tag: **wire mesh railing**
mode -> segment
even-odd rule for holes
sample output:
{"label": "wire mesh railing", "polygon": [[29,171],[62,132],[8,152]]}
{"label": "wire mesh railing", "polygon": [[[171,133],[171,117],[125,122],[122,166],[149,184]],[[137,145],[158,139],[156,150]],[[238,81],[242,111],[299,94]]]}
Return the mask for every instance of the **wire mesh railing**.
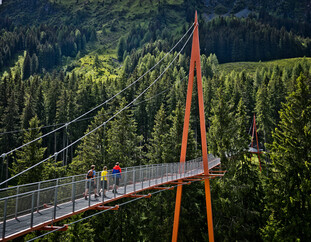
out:
{"label": "wire mesh railing", "polygon": [[[104,189],[102,186],[100,172],[96,172],[97,176],[93,179],[86,179],[86,174],[61,178],[13,187],[14,188],[1,189],[0,194],[2,195],[6,194],[7,196],[0,198],[0,238],[4,238],[19,231],[27,230],[36,226],[76,212],[84,210],[91,206],[128,194],[138,192],[150,187],[165,183],[182,178],[196,175],[203,172],[203,166],[202,157],[183,163],[175,163],[155,164],[124,168],[119,178],[110,171],[107,176],[107,188],[104,195]],[[209,167],[213,167],[221,163],[218,159],[209,154]],[[95,197],[94,188],[96,188],[98,193],[102,189],[99,197]],[[117,192],[113,192],[117,184],[118,186]],[[85,193],[87,187],[88,189],[87,195]]]}

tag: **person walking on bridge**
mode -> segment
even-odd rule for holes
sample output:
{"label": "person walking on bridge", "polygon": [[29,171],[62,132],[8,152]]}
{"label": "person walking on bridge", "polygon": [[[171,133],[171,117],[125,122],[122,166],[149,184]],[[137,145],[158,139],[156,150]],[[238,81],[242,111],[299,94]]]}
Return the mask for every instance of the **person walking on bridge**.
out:
{"label": "person walking on bridge", "polygon": [[87,200],[87,196],[89,191],[89,181],[91,184],[91,189],[95,190],[94,191],[94,194],[95,198],[99,197],[98,193],[97,195],[96,181],[95,177],[96,177],[95,165],[92,165],[91,168],[91,170],[89,170],[86,176],[86,181],[87,179],[86,185],[86,189],[84,194],[85,200]]}
{"label": "person walking on bridge", "polygon": [[113,168],[112,175],[113,173],[114,184],[113,191],[111,192],[115,193],[118,193],[117,190],[119,186],[119,182],[121,177],[121,169],[119,165],[119,162],[116,162],[115,166]]}
{"label": "person walking on bridge", "polygon": [[108,174],[107,170],[107,166],[104,166],[103,171],[101,173],[101,189],[99,193],[100,196],[102,191],[103,193],[104,191],[104,197],[107,198],[106,193],[108,185],[107,182],[107,174]]}

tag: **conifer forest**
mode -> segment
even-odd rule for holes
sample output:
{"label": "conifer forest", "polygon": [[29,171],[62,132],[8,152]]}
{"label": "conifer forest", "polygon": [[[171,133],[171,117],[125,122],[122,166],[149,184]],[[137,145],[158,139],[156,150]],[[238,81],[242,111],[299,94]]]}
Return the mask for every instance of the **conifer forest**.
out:
{"label": "conifer forest", "polygon": [[[179,162],[180,158],[190,63],[192,37],[186,45],[178,40],[192,27],[196,10],[198,15],[203,92],[208,152],[220,158],[225,175],[210,181],[215,241],[311,241],[311,2],[307,0],[259,0],[11,0],[1,0],[0,8],[0,182],[16,177],[1,185],[0,189],[57,178],[87,173],[93,164],[99,172],[106,165],[110,171],[118,161],[121,168],[144,165]],[[170,241],[172,237],[176,190],[160,192],[148,199],[141,199],[109,212],[88,218],[95,210],[86,211],[56,223],[61,225],[82,220],[69,226],[67,231],[54,231],[34,241]],[[178,237],[178,241],[209,241],[205,197],[204,182],[194,182],[183,187]],[[195,81],[193,91],[186,161],[202,156],[198,95]],[[254,113],[261,158],[248,152],[251,145]],[[28,241],[42,235],[47,231],[34,231],[18,238],[13,241]],[[17,175],[52,155],[56,156],[21,174]],[[95,129],[97,130],[74,143],[79,138]],[[69,149],[59,151],[73,142]],[[83,118],[70,122],[85,113]],[[36,139],[32,144],[22,146]]]}

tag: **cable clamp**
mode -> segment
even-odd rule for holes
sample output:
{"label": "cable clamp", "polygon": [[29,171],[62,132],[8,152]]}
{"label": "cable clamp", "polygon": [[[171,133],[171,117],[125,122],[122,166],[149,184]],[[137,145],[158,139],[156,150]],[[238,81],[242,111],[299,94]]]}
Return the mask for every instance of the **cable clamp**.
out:
{"label": "cable clamp", "polygon": [[5,153],[4,153],[0,156],[4,159],[5,158],[7,154]]}

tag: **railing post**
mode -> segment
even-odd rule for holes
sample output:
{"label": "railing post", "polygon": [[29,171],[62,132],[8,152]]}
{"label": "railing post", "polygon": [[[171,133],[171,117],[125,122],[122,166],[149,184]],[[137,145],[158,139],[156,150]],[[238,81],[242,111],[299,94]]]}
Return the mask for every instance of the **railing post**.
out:
{"label": "railing post", "polygon": [[75,177],[74,175],[72,178],[72,210],[73,214],[75,210],[75,192],[76,188]]}
{"label": "railing post", "polygon": [[158,163],[156,166],[156,182],[158,185]]}
{"label": "railing post", "polygon": [[[150,179],[151,180],[153,180],[153,163],[150,168],[151,168]],[[151,181],[150,182],[151,184]]]}
{"label": "railing post", "polygon": [[188,162],[185,162],[185,176],[188,176]]}
{"label": "railing post", "polygon": [[143,188],[143,170],[141,166],[140,167],[140,180],[141,178],[142,190]]}
{"label": "railing post", "polygon": [[156,163],[154,166],[154,175],[153,173],[154,176],[155,184],[158,184],[158,180],[157,182],[158,178],[157,180],[158,176],[157,173],[158,175],[158,166]]}
{"label": "railing post", "polygon": [[18,185],[17,189],[16,196],[17,194],[16,199],[15,214],[15,219],[17,219],[18,209],[18,202],[19,198],[18,194],[19,194],[20,187]]}
{"label": "railing post", "polygon": [[6,199],[4,203],[4,211],[3,220],[2,235],[3,240],[5,237],[6,227],[6,223],[7,209],[7,205],[8,199]]}
{"label": "railing post", "polygon": [[193,164],[194,163],[190,162],[191,171],[190,172],[192,176],[193,174]]}
{"label": "railing post", "polygon": [[133,187],[135,193],[136,190],[136,175],[135,168],[134,166],[133,173]]}
{"label": "railing post", "polygon": [[32,203],[31,208],[31,217],[30,226],[32,229],[33,225],[34,211],[35,199],[34,195],[35,195],[34,191],[32,194],[32,201],[31,205]]}
{"label": "railing post", "polygon": [[166,171],[167,183],[168,181],[168,164],[166,162]]}
{"label": "railing post", "polygon": [[88,179],[88,184],[87,185],[89,189],[88,190],[88,197],[89,195],[88,200],[88,205],[90,208],[91,200],[91,180],[93,178]]}
{"label": "railing post", "polygon": [[105,198],[105,190],[104,188],[105,178],[107,179],[106,183],[107,181],[107,191],[109,187],[108,184],[109,176],[107,172],[106,177],[103,177],[103,180],[101,181],[102,178],[100,174],[100,182],[102,183],[101,186],[102,193],[101,191],[102,202],[104,202]]}
{"label": "railing post", "polygon": [[151,178],[152,166],[150,166],[148,167],[149,175],[149,188],[151,185]]}
{"label": "railing post", "polygon": [[100,191],[99,186],[100,188],[101,177],[101,173],[100,172],[96,172],[98,173],[97,176],[96,178],[95,176],[96,181],[97,191]]}
{"label": "railing post", "polygon": [[160,167],[162,168],[160,168],[161,170],[161,185],[163,182],[163,165],[162,163]]}
{"label": "railing post", "polygon": [[127,182],[127,177],[128,176],[127,172],[128,174],[127,169],[126,167],[125,175],[124,188],[124,194],[126,194]]}
{"label": "railing post", "polygon": [[114,196],[115,199],[116,197],[116,176],[118,175],[114,174],[113,176],[114,182],[113,190]]}
{"label": "railing post", "polygon": [[179,178],[182,178],[183,170],[183,162],[179,164],[180,169],[179,172],[180,170],[179,174]]}
{"label": "railing post", "polygon": [[[168,164],[169,168],[168,166],[169,171],[168,171],[170,174],[171,177],[171,169],[172,163],[170,163]],[[171,178],[170,179],[171,181]]]}
{"label": "railing post", "polygon": [[39,212],[40,198],[40,192],[41,186],[41,182],[39,182],[38,185],[37,202],[37,212]]}
{"label": "railing post", "polygon": [[53,217],[54,221],[56,219],[56,215],[57,201],[58,189],[59,179],[57,179],[56,182],[54,197],[54,208]]}

